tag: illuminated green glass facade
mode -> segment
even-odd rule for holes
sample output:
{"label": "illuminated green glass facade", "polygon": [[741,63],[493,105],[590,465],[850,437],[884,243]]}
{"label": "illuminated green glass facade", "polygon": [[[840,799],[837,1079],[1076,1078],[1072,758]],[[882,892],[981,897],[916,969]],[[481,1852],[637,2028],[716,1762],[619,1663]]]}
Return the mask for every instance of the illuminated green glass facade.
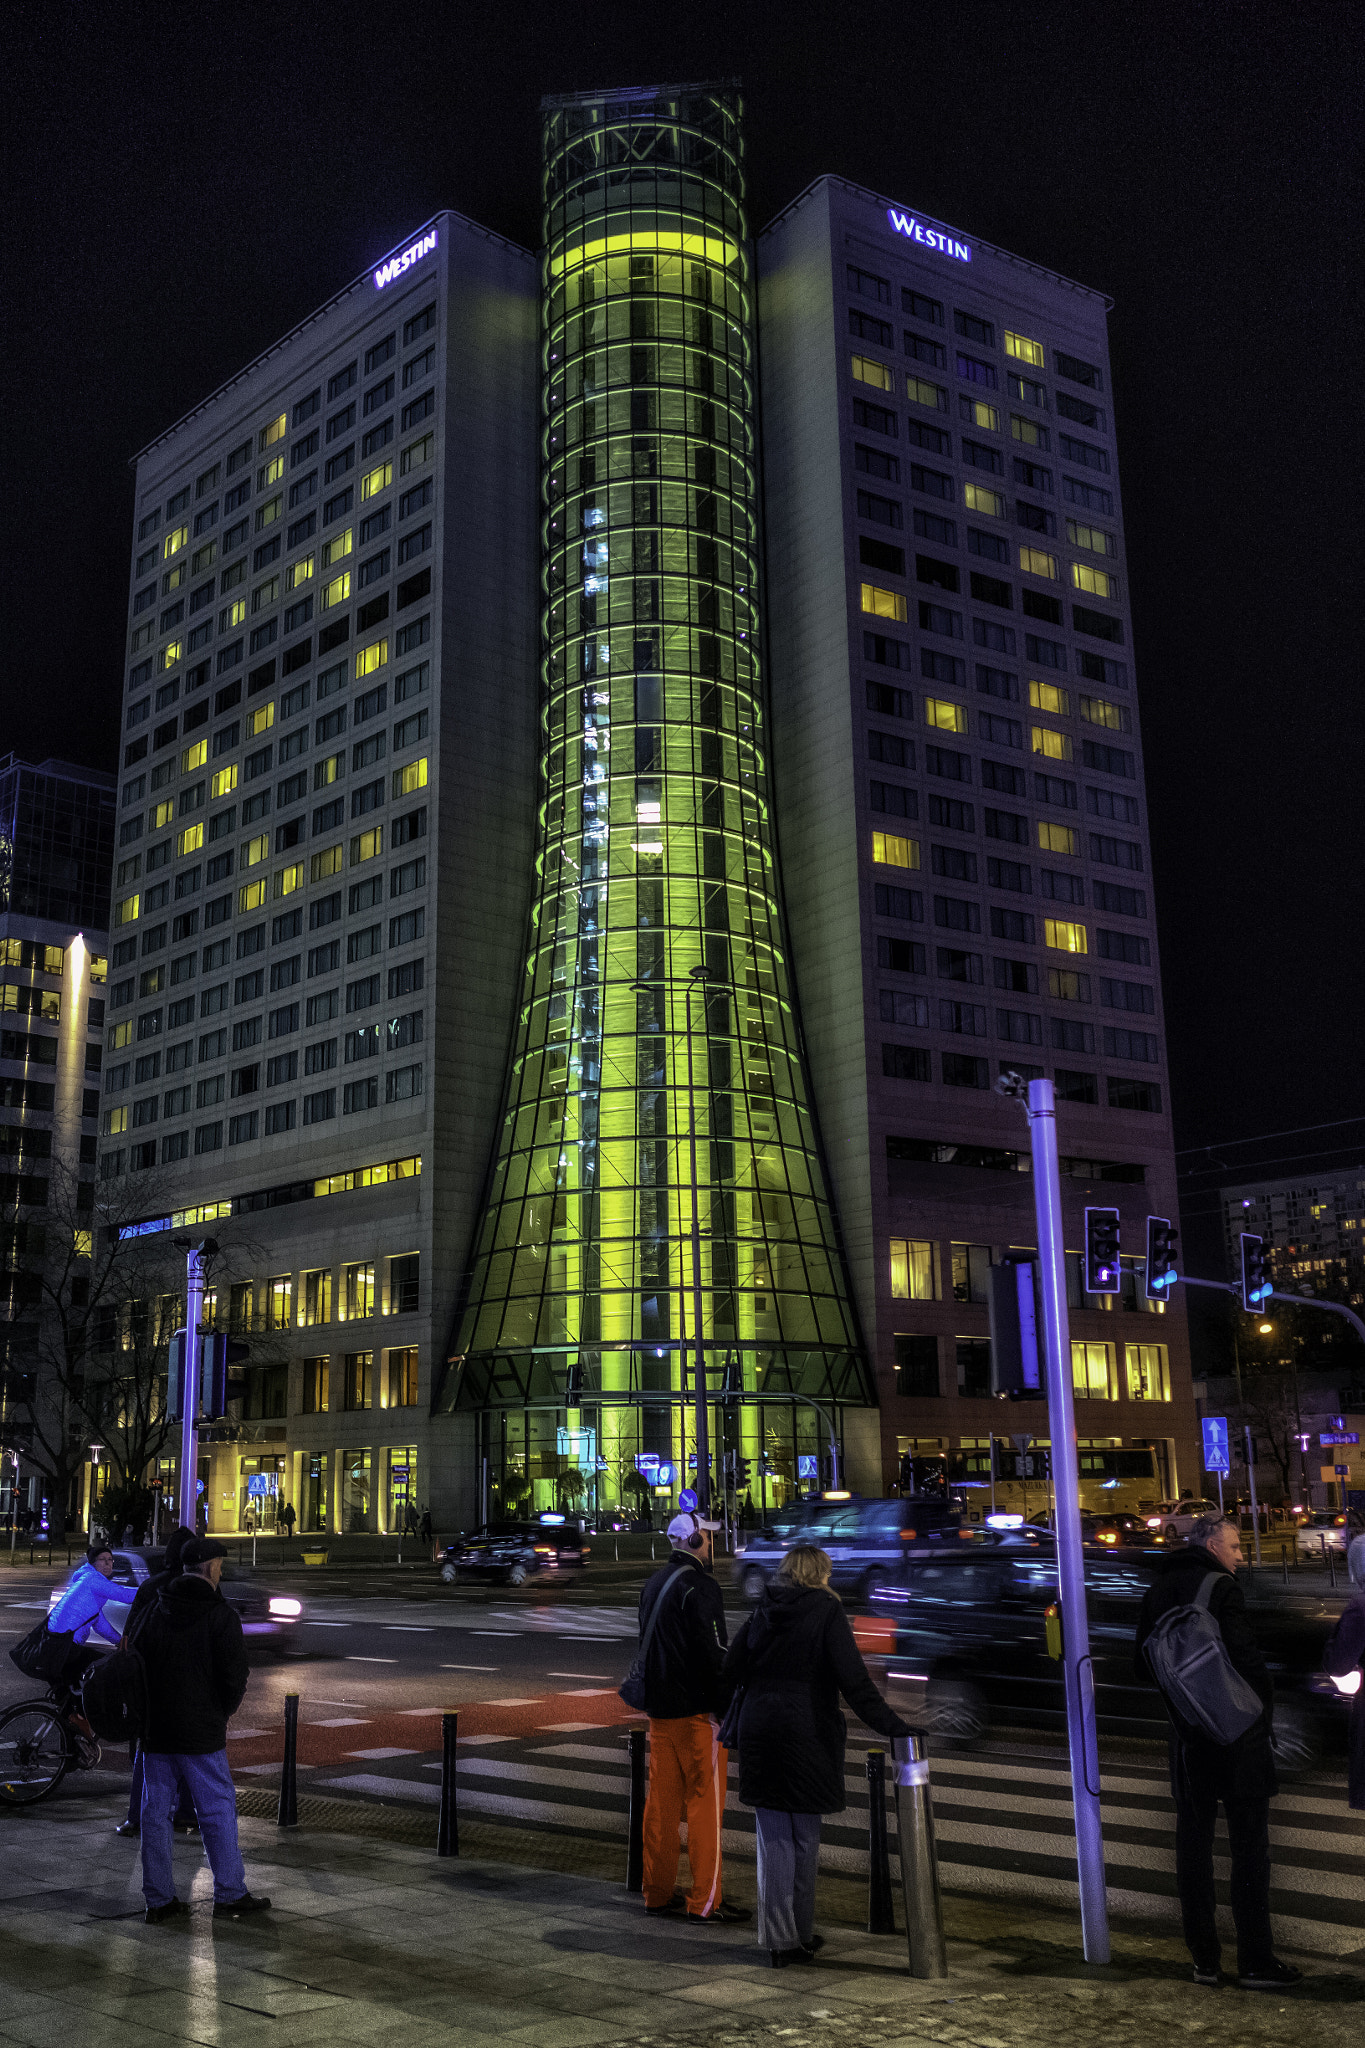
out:
{"label": "illuminated green glass facade", "polygon": [[[782,926],[767,769],[759,598],[753,314],[738,93],[693,87],[555,101],[544,110],[542,779],[532,929],[499,1143],[442,1406],[483,1411],[483,1450],[507,1498],[566,1454],[592,1466],[598,1505],[619,1498],[638,1451],[654,1451],[685,1473],[690,1431],[680,1357],[693,1354],[689,1113],[696,1116],[703,1330],[712,1385],[745,1389],[712,1441],[770,1461],[775,1481],[823,1432],[804,1395],[827,1409],[871,1399],[809,1105]],[[687,1086],[691,989],[693,1089]]]}

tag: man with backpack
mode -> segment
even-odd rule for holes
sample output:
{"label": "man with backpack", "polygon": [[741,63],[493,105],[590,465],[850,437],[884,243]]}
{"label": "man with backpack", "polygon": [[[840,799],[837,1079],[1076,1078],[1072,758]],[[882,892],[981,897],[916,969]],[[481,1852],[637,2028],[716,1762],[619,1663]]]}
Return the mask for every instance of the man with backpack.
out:
{"label": "man with backpack", "polygon": [[1176,1809],[1176,1872],[1185,1939],[1193,1960],[1195,1982],[1213,1988],[1221,1983],[1220,1946],[1216,1923],[1213,1844],[1218,1805],[1225,1807],[1231,1862],[1231,1901],[1237,1937],[1238,1983],[1242,1989],[1281,1990],[1300,1981],[1303,1973],[1275,1958],[1270,1915],[1269,1801],[1278,1790],[1272,1743],[1273,1682],[1248,1620],[1243,1593],[1234,1575],[1244,1561],[1237,1525],[1211,1514],[1194,1522],[1188,1544],[1167,1557],[1142,1602],[1137,1627],[1135,1661],[1140,1680],[1156,1679],[1171,1719],[1171,1777]]}
{"label": "man with backpack", "polygon": [[[181,1574],[183,1549],[195,1540],[193,1531],[182,1525],[172,1531],[166,1542],[162,1569],[149,1577],[138,1587],[124,1629],[124,1644],[133,1643],[140,1632],[141,1622],[154,1606],[160,1593]],[[140,1835],[145,1759],[139,1740],[134,1753],[127,1816],[114,1830],[117,1835],[136,1838]],[[178,1809],[173,1824],[175,1832],[188,1834],[196,1830],[197,1822],[188,1792],[182,1782]]]}

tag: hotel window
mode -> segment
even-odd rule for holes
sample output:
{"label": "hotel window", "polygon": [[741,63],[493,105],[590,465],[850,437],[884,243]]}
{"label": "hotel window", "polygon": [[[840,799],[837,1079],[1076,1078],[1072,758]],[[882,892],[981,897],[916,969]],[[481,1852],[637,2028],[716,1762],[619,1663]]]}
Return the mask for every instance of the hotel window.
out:
{"label": "hotel window", "polygon": [[1029,701],[1031,708],[1061,716],[1070,716],[1070,700],[1068,691],[1055,684],[1030,679],[1029,686]]}
{"label": "hotel window", "polygon": [[372,1406],[373,1388],[373,1351],[365,1351],[345,1355],[345,1408],[349,1411],[368,1409]]}
{"label": "hotel window", "polygon": [[292,1325],[293,1281],[291,1273],[271,1278],[267,1283],[268,1327],[271,1331],[287,1331]]}
{"label": "hotel window", "polygon": [[420,1253],[393,1256],[388,1262],[389,1272],[387,1313],[394,1314],[416,1313],[419,1307],[420,1285]]}
{"label": "hotel window", "polygon": [[877,863],[909,869],[918,869],[920,865],[920,852],[918,842],[909,838],[877,831],[872,833],[872,859]]}
{"label": "hotel window", "polygon": [[1051,759],[1070,761],[1073,757],[1073,745],[1069,736],[1044,727],[1032,726],[1031,731],[1031,751]]}
{"label": "hotel window", "polygon": [[170,559],[187,545],[189,537],[189,525],[181,525],[167,534],[163,546],[163,559]]}
{"label": "hotel window", "polygon": [[965,733],[967,729],[967,715],[964,707],[950,701],[925,697],[923,704],[924,721],[927,726],[956,733]]}
{"label": "hotel window", "polygon": [[356,654],[354,672],[355,679],[359,680],[373,673],[383,666],[387,665],[388,657],[388,638],[383,638],[359,650]]}
{"label": "hotel window", "polygon": [[1037,826],[1038,842],[1040,850],[1076,857],[1080,855],[1080,835],[1076,830],[1064,825],[1047,821],[1039,821]]}
{"label": "hotel window", "polygon": [[299,1327],[311,1327],[331,1322],[332,1274],[330,1268],[302,1272],[300,1279]]}
{"label": "hotel window", "polygon": [[1022,571],[1054,580],[1058,579],[1058,566],[1056,557],[1045,551],[1021,544],[1019,551],[1019,565]]}
{"label": "hotel window", "polygon": [[906,373],[906,396],[911,402],[943,412],[948,411],[948,396],[946,391],[932,382]]}
{"label": "hotel window", "polygon": [[392,1408],[418,1405],[419,1357],[418,1347],[413,1346],[392,1349],[387,1352],[387,1406]]}
{"label": "hotel window", "polygon": [[891,1290],[893,1299],[934,1300],[939,1299],[938,1266],[935,1245],[930,1241],[892,1238],[889,1249]]}
{"label": "hotel window", "polygon": [[[1114,1359],[1114,1346],[1109,1343],[1071,1340],[1073,1391],[1078,1398],[1117,1400],[1117,1383]],[[1136,1349],[1148,1349],[1154,1347],[1132,1347]]]}
{"label": "hotel window", "polygon": [[968,509],[990,516],[1001,518],[1006,516],[1006,501],[1002,495],[976,483],[965,483],[963,487],[964,503]]}
{"label": "hotel window", "polygon": [[342,1293],[339,1320],[351,1321],[371,1319],[375,1312],[374,1266],[371,1261],[346,1265],[342,1270]]}
{"label": "hotel window", "polygon": [[323,1356],[303,1359],[302,1412],[306,1414],[326,1414],[329,1408],[329,1386],[330,1358]]}
{"label": "hotel window", "polygon": [[1004,336],[1005,354],[1039,369],[1045,367],[1043,347],[1040,343],[1005,329]]}
{"label": "hotel window", "polygon": [[[351,576],[349,571],[344,571],[324,585],[319,594],[319,609],[324,610],[349,601],[351,587]],[[350,536],[348,532],[346,539],[349,546]]]}
{"label": "hotel window", "polygon": [[996,407],[984,401],[962,396],[959,403],[960,416],[970,424],[987,431],[998,432],[1000,428],[999,412]]}
{"label": "hotel window", "polygon": [[[1079,701],[1080,715],[1083,720],[1115,731],[1126,732],[1131,729],[1131,717],[1127,707],[1098,697],[1082,695]],[[1136,805],[1131,814],[1134,823],[1136,819]],[[1103,793],[1095,792],[1097,797]]]}
{"label": "hotel window", "polygon": [[360,494],[362,503],[388,487],[392,481],[392,462],[384,462],[374,467],[362,478]]}
{"label": "hotel window", "polygon": [[855,354],[851,359],[851,368],[854,379],[891,393],[895,388],[894,374],[891,369],[874,359]]}
{"label": "hotel window", "polygon": [[1065,521],[1067,541],[1074,546],[1082,548],[1094,553],[1112,557],[1116,555],[1117,549],[1115,536],[1102,529],[1069,519]]}
{"label": "hotel window", "polygon": [[258,445],[261,452],[284,438],[287,427],[287,414],[283,413],[260,430]]}
{"label": "hotel window", "polygon": [[1050,949],[1073,954],[1088,954],[1088,941],[1086,927],[1078,922],[1044,918],[1044,943]]}
{"label": "hotel window", "polygon": [[1127,1393],[1130,1400],[1170,1402],[1171,1397],[1167,1346],[1158,1344],[1128,1344],[1124,1346]]}
{"label": "hotel window", "polygon": [[1072,584],[1076,589],[1111,599],[1117,599],[1119,595],[1118,579],[1110,573],[1083,563],[1072,563],[1071,568]]}
{"label": "hotel window", "polygon": [[861,609],[866,613],[903,622],[907,620],[907,601],[904,594],[892,591],[864,582],[861,586]]}

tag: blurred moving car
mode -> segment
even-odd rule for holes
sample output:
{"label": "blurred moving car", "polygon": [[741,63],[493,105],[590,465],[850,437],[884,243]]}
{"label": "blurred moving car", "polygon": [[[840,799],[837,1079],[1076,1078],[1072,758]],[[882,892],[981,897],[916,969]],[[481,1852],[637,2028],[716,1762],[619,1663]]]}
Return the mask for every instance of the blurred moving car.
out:
{"label": "blurred moving car", "polygon": [[1342,1510],[1314,1510],[1305,1516],[1294,1532],[1295,1548],[1302,1557],[1324,1559],[1327,1550],[1344,1554],[1355,1537],[1365,1532],[1365,1516],[1356,1509]]}
{"label": "blurred moving car", "polygon": [[[223,1596],[240,1614],[249,1657],[253,1652],[274,1656],[303,1653],[298,1634],[303,1605],[296,1597],[272,1592],[249,1567],[224,1558],[220,1586]],[[113,1550],[114,1565],[113,1584],[127,1590],[127,1604],[121,1611],[124,1620],[140,1585],[164,1568],[164,1549],[145,1547],[118,1547]],[[67,1588],[65,1581],[49,1593],[49,1613]],[[120,1618],[120,1606],[110,1602],[111,1618]]]}
{"label": "blurred moving car", "polygon": [[469,1535],[461,1535],[446,1546],[437,1563],[441,1579],[449,1585],[462,1576],[489,1579],[519,1587],[531,1577],[584,1566],[591,1551],[578,1522],[561,1515],[546,1515],[533,1522],[503,1521],[487,1524]]}
{"label": "blurred moving car", "polygon": [[1148,1530],[1158,1530],[1166,1542],[1187,1540],[1195,1522],[1210,1514],[1217,1515],[1222,1512],[1217,1501],[1185,1497],[1178,1501],[1161,1503],[1146,1516]]}
{"label": "blurred moving car", "polygon": [[920,1497],[887,1500],[855,1498],[843,1493],[829,1493],[791,1503],[771,1516],[766,1528],[746,1533],[734,1559],[734,1576],[744,1597],[755,1602],[793,1544],[810,1543],[824,1549],[832,1561],[831,1585],[837,1591],[865,1601],[876,1584],[900,1576],[909,1558],[973,1536],[957,1506]]}
{"label": "blurred moving car", "polygon": [[[1064,1666],[1047,1654],[1046,1615],[1058,1599],[1056,1552],[1042,1543],[1036,1549],[980,1546],[945,1551],[921,1563],[898,1585],[879,1586],[872,1599],[873,1613],[894,1620],[894,1645],[886,1669],[895,1705],[911,1719],[960,1741],[980,1741],[995,1720],[1025,1726],[1065,1726]],[[1341,1610],[1342,1600],[1289,1592],[1265,1578],[1243,1580],[1249,1620],[1274,1673],[1276,1758],[1286,1774],[1307,1769],[1344,1741],[1349,1698],[1321,1669],[1322,1647]],[[1133,1663],[1138,1607],[1162,1556],[1117,1549],[1106,1554],[1088,1550],[1084,1569],[1098,1724],[1105,1732],[1153,1738],[1169,1732],[1164,1707],[1155,1685],[1138,1679]]]}

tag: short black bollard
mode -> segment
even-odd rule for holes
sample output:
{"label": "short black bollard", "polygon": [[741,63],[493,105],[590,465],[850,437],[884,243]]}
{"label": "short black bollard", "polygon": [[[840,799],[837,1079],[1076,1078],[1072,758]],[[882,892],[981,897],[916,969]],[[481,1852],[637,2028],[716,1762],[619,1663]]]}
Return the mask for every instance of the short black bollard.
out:
{"label": "short black bollard", "polygon": [[627,1867],[626,1881],[628,1893],[641,1894],[644,1888],[644,1856],[643,1839],[646,1792],[646,1735],[642,1727],[629,1730],[627,1739],[630,1780]]}
{"label": "short black bollard", "polygon": [[1287,1586],[1289,1582],[1288,1561],[1288,1551],[1282,1544],[1281,1548],[1282,1574],[1283,1583]]}
{"label": "short black bollard", "polygon": [[1324,1537],[1324,1550],[1328,1567],[1331,1590],[1336,1590],[1336,1569],[1335,1562],[1336,1552],[1334,1546],[1329,1545]]}
{"label": "short black bollard", "polygon": [[442,1717],[443,1755],[437,1853],[439,1857],[455,1857],[459,1855],[458,1821],[456,1801],[456,1772],[458,1711],[446,1711]]}
{"label": "short black bollard", "polygon": [[285,1697],[285,1741],[277,1822],[278,1827],[293,1827],[298,1825],[296,1771],[299,1694],[289,1692]]}
{"label": "short black bollard", "polygon": [[895,1921],[889,1862],[885,1778],[885,1751],[875,1747],[868,1750],[866,1765],[869,1793],[869,1858],[868,1933],[878,1935],[895,1933]]}

